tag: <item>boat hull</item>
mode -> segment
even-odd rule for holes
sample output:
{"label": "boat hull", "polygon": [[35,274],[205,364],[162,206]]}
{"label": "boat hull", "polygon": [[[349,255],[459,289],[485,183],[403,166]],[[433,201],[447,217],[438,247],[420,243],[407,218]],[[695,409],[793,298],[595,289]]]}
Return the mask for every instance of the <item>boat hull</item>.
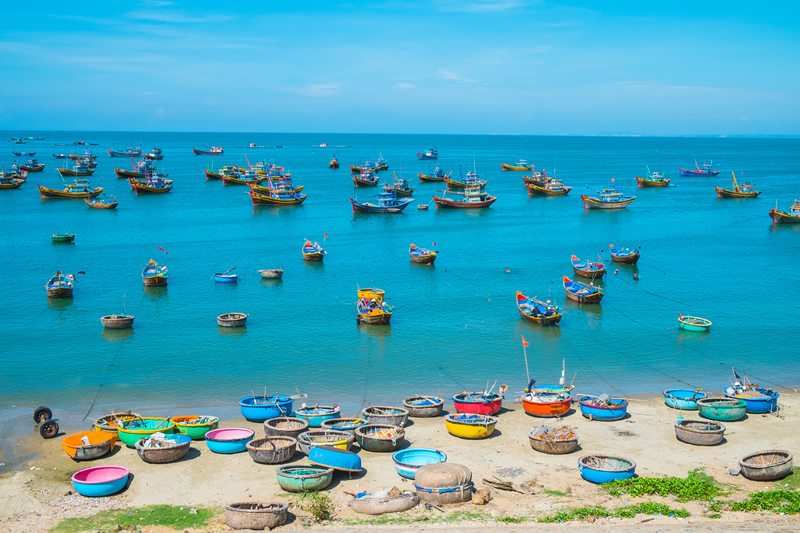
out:
{"label": "boat hull", "polygon": [[303,258],[305,261],[316,262],[322,262],[324,258],[324,253],[320,252],[315,252],[309,253],[303,252]]}
{"label": "boat hull", "polygon": [[[81,433],[68,436],[62,442],[61,447],[71,458],[77,461],[86,460],[93,460],[108,454],[115,444],[118,439],[118,434],[100,431],[86,431]],[[84,443],[88,440],[88,444]]]}
{"label": "boat hull", "polygon": [[109,315],[107,316],[101,317],[101,321],[102,325],[106,328],[113,329],[123,329],[132,328],[135,316],[119,315]]}
{"label": "boat hull", "polygon": [[638,252],[634,252],[628,255],[616,255],[612,252],[611,255],[612,261],[619,263],[626,264],[636,264],[640,258],[640,254]]}
{"label": "boat hull", "polygon": [[447,178],[443,176],[444,177],[437,177],[429,176],[418,172],[418,176],[420,180],[420,182],[444,182]]}
{"label": "boat hull", "polygon": [[60,288],[46,289],[48,298],[73,298],[73,288],[58,287]]}
{"label": "boat hull", "polygon": [[743,399],[734,398],[718,399],[706,398],[697,401],[699,415],[704,418],[719,421],[736,421],[746,417],[746,403]]}
{"label": "boat hull", "polygon": [[560,400],[554,401],[541,402],[531,401],[530,395],[523,396],[523,406],[524,410],[528,415],[545,418],[558,417],[562,416],[569,412],[571,407],[572,397]]}
{"label": "boat hull", "polygon": [[679,318],[679,328],[685,331],[704,332],[709,331],[712,324],[710,320],[699,317],[689,316],[681,316]]}
{"label": "boat hull", "polygon": [[467,418],[463,415],[449,415],[445,418],[446,428],[451,435],[461,438],[468,439],[482,439],[490,436],[495,430],[497,419],[490,416],[485,416],[475,417],[475,421],[458,421],[462,418]]}
{"label": "boat hull", "polygon": [[[595,292],[590,292],[584,293],[574,292],[569,289],[570,284],[567,280],[563,280],[562,283],[567,298],[578,303],[585,304],[594,304],[598,303],[602,300],[604,293],[596,289]],[[587,292],[592,288],[586,288]]]}
{"label": "boat hull", "polygon": [[144,286],[166,286],[168,278],[165,276],[152,276],[150,277],[143,277],[143,282]]}
{"label": "boat hull", "polygon": [[761,191],[744,192],[740,191],[730,190],[718,187],[714,187],[718,197],[719,198],[754,198],[758,197],[761,193]]}
{"label": "boat hull", "polygon": [[532,166],[516,166],[503,163],[501,163],[501,167],[503,171],[530,171],[532,168]]}
{"label": "boat hull", "polygon": [[482,189],[487,185],[487,181],[483,180],[479,180],[475,183],[471,183],[461,182],[449,178],[445,178],[446,185],[448,189],[462,189],[473,188],[478,187]]}
{"label": "boat hull", "polygon": [[195,148],[193,148],[193,154],[196,155],[223,155],[224,151],[225,150],[209,151],[199,150]]}
{"label": "boat hull", "polygon": [[529,195],[534,196],[566,196],[572,189],[572,187],[564,187],[560,189],[555,190],[551,190],[532,183],[527,185]]}
{"label": "boat hull", "polygon": [[602,278],[606,273],[606,268],[599,269],[585,270],[573,265],[573,270],[576,276],[579,276],[584,278],[595,279]]}
{"label": "boat hull", "polygon": [[718,175],[721,171],[714,171],[690,170],[684,169],[679,167],[679,175],[683,177],[696,176],[701,177],[714,176]]}
{"label": "boat hull", "polygon": [[434,264],[437,254],[438,253],[434,252],[430,254],[420,255],[409,255],[412,262],[423,264]]}
{"label": "boat hull", "polygon": [[354,213],[380,213],[397,214],[402,212],[410,203],[410,201],[401,201],[403,202],[392,206],[373,205],[359,202],[351,198],[351,205]]}
{"label": "boat hull", "polygon": [[96,188],[91,191],[79,192],[74,192],[52,189],[38,185],[40,195],[42,199],[70,199],[93,198],[99,195],[103,192],[103,188]]}
{"label": "boat hull", "polygon": [[277,469],[277,479],[278,483],[283,490],[294,493],[315,492],[327,488],[332,482],[334,469],[328,467],[314,466],[288,466]]}
{"label": "boat hull", "polygon": [[392,314],[391,312],[385,312],[378,310],[378,312],[374,312],[369,314],[364,314],[359,309],[357,318],[359,323],[388,325],[390,322]]}
{"label": "boat hull", "polygon": [[502,396],[495,394],[482,400],[470,400],[460,395],[455,395],[453,398],[455,409],[457,413],[492,415],[498,413],[502,407]]}
{"label": "boat hull", "polygon": [[774,224],[800,224],[800,216],[796,216],[788,213],[781,212],[776,209],[769,210],[769,214]]}
{"label": "boat hull", "polygon": [[62,177],[75,177],[88,176],[92,175],[95,171],[94,169],[89,169],[85,171],[76,171],[59,167],[58,170]]}
{"label": "boat hull", "polygon": [[376,178],[375,180],[367,180],[357,177],[353,177],[353,181],[356,187],[373,187],[378,185],[380,179]]}
{"label": "boat hull", "polygon": [[670,181],[669,179],[659,180],[652,180],[644,178],[636,177],[638,187],[643,188],[661,188],[669,186]]}
{"label": "boat hull", "polygon": [[620,201],[608,202],[599,201],[595,198],[585,195],[581,195],[585,209],[600,209],[607,210],[624,209],[634,201],[635,197],[625,199]]}
{"label": "boat hull", "polygon": [[664,396],[665,404],[672,408],[682,410],[698,410],[697,400],[708,397],[706,393],[695,390],[685,389],[672,389],[664,391]]}
{"label": "boat hull", "polygon": [[45,166],[44,164],[38,164],[40,165],[32,166],[20,165],[20,168],[28,172],[40,172],[44,170]]}
{"label": "boat hull", "polygon": [[487,208],[493,204],[498,199],[495,197],[491,197],[487,200],[479,202],[468,202],[470,203],[455,201],[435,196],[432,196],[438,208],[453,208],[464,209]]}

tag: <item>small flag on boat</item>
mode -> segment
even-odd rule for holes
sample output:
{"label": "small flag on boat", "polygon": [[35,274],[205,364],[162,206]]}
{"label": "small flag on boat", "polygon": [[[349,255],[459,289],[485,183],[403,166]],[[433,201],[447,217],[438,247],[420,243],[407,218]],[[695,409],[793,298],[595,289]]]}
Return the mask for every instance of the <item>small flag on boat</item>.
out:
{"label": "small flag on boat", "polygon": [[324,238],[328,238],[328,234],[326,233],[324,233]]}
{"label": "small flag on boat", "polygon": [[436,246],[436,242],[434,240],[432,244],[434,245],[432,246]]}
{"label": "small flag on boat", "polygon": [[159,246],[158,249],[162,251],[166,254],[168,254],[168,251],[164,248]]}
{"label": "small flag on boat", "polygon": [[524,336],[522,336],[522,341],[523,347],[527,347],[529,346],[529,342],[527,342],[524,338]]}

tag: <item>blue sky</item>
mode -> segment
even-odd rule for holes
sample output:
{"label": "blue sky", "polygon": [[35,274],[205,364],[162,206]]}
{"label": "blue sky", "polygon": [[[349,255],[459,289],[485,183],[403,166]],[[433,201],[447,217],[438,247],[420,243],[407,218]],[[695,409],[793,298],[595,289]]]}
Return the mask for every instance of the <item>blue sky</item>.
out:
{"label": "blue sky", "polygon": [[4,28],[0,36],[0,129],[211,131],[358,132],[599,135],[798,134],[800,129],[799,4],[787,2],[685,1],[556,2],[515,0],[451,0],[364,2],[230,2],[123,1],[13,2],[4,7]]}

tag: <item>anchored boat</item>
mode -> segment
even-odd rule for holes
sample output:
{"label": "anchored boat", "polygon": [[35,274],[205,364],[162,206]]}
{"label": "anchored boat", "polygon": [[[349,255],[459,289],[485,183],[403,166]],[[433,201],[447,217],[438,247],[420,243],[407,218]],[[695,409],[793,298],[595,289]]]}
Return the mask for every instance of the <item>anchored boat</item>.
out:
{"label": "anchored boat", "polygon": [[413,262],[425,264],[432,264],[435,260],[438,252],[429,250],[419,247],[412,243],[410,246],[409,251],[411,261]]}
{"label": "anchored boat", "polygon": [[142,274],[143,282],[144,286],[166,286],[168,278],[168,268],[164,265],[160,265],[151,259],[144,268]]}
{"label": "anchored boat", "polygon": [[613,244],[609,244],[609,247],[612,261],[625,264],[636,264],[640,258],[640,254],[639,250],[632,250],[628,248],[615,247]]}
{"label": "anchored boat", "polygon": [[612,185],[597,192],[598,196],[581,195],[585,209],[624,209],[637,198],[634,196],[625,196],[619,187],[614,186],[612,181]]}
{"label": "anchored boat", "polygon": [[575,274],[582,277],[594,279],[601,278],[607,273],[604,265],[602,262],[596,262],[588,260],[582,260],[573,254],[571,257],[571,262]]}
{"label": "anchored boat", "polygon": [[746,182],[739,184],[736,179],[734,172],[732,171],[732,189],[727,189],[716,187],[715,188],[718,198],[755,198],[759,196],[761,191],[755,191],[755,186]]}
{"label": "anchored boat", "polygon": [[76,178],[72,184],[65,183],[64,190],[53,189],[37,185],[42,199],[64,199],[87,198],[93,198],[102,193],[104,189],[101,187],[92,188],[88,179],[84,178]]}
{"label": "anchored boat", "polygon": [[688,331],[701,331],[699,332],[709,331],[712,324],[710,320],[704,318],[692,316],[685,316],[679,313],[679,328]]}
{"label": "anchored boat", "polygon": [[721,171],[713,170],[712,166],[713,162],[709,163],[704,162],[701,168],[697,163],[697,159],[694,160],[695,166],[695,170],[685,169],[679,166],[679,172],[681,177],[688,176],[714,176],[718,175]]}
{"label": "anchored boat", "polygon": [[637,184],[640,188],[645,187],[667,187],[671,181],[669,179],[665,179],[663,172],[657,171],[650,172],[649,166],[647,166],[647,178],[636,177]]}
{"label": "anchored boat", "polygon": [[586,304],[599,303],[605,294],[598,288],[593,286],[580,283],[570,279],[568,276],[563,276],[563,286],[567,297],[570,299],[579,303]]}
{"label": "anchored boat", "polygon": [[558,325],[563,315],[557,306],[550,304],[549,299],[546,303],[534,298],[530,298],[517,291],[516,294],[516,301],[519,313],[521,317],[530,322],[542,325]]}
{"label": "anchored boat", "polygon": [[312,244],[310,241],[306,240],[302,248],[303,259],[307,261],[322,262],[325,254],[327,253],[319,244],[315,242]]}
{"label": "anchored boat", "polygon": [[438,159],[438,151],[434,147],[423,152],[417,152],[417,156],[419,160],[434,160]]}
{"label": "anchored boat", "polygon": [[777,200],[775,209],[770,210],[769,214],[774,224],[800,224],[800,201],[795,200],[788,213],[779,211]]}
{"label": "anchored boat", "polygon": [[364,201],[360,202],[356,199],[351,198],[351,204],[354,213],[391,213],[396,214],[402,212],[409,204],[413,200],[409,199],[398,199],[395,190],[380,193],[375,195],[376,199],[374,203]]}

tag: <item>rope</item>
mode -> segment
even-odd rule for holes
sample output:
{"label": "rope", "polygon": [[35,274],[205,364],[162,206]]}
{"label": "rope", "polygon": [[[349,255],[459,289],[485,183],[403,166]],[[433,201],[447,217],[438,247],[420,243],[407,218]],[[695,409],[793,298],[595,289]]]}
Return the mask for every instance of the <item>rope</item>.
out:
{"label": "rope", "polygon": [[[100,383],[96,394],[87,411],[87,412],[82,420],[86,420],[91,412],[95,404],[98,399],[104,385],[103,383]],[[110,371],[114,364],[118,356],[124,345],[122,342],[113,357],[111,362],[109,366],[105,371],[106,375]]]}

